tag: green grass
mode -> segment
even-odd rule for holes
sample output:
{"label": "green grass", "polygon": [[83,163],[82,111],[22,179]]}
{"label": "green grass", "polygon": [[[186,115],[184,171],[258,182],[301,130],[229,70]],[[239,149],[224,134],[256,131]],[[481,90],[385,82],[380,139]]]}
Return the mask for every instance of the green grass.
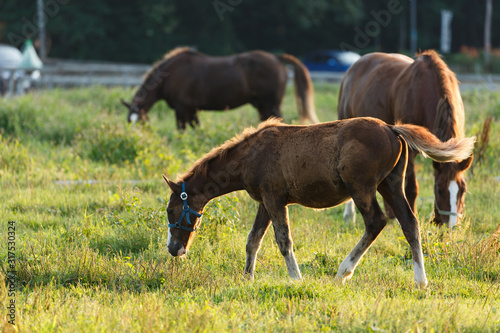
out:
{"label": "green grass", "polygon": [[[201,112],[201,128],[180,133],[176,130],[173,112],[162,103],[153,107],[149,126],[129,127],[126,123],[126,111],[119,101],[120,97],[129,98],[134,91],[126,89],[94,87],[84,89],[47,91],[0,101],[0,270],[2,281],[8,269],[7,248],[7,221],[16,221],[17,322],[20,332],[82,332],[86,331],[149,332],[271,331],[286,332],[348,331],[419,332],[500,332],[500,244],[489,238],[500,224],[500,92],[470,91],[463,94],[467,117],[466,134],[475,136],[487,115],[494,116],[489,145],[482,163],[474,166],[473,176],[469,171],[466,217],[453,232],[430,225],[433,202],[433,179],[431,161],[418,157],[420,192],[418,207],[429,286],[426,290],[415,290],[408,245],[398,224],[390,223],[360,263],[351,281],[341,286],[334,281],[337,267],[363,234],[360,215],[356,225],[346,225],[342,220],[343,207],[317,211],[297,206],[289,207],[295,252],[304,280],[298,284],[289,280],[283,259],[275,243],[272,230],[266,235],[258,257],[255,282],[243,279],[246,236],[252,225],[258,205],[244,192],[233,193],[215,200],[207,207],[203,223],[187,258],[179,260],[168,255],[165,204],[170,194],[160,175],[165,174],[174,178],[205,153],[247,127],[258,125],[258,113],[248,105],[230,112]],[[321,121],[336,120],[338,85],[318,83],[315,87],[317,113]],[[290,87],[282,106],[286,123],[297,123],[298,117]],[[7,313],[8,285],[0,284],[1,313]],[[0,327],[9,329],[2,314]]]}

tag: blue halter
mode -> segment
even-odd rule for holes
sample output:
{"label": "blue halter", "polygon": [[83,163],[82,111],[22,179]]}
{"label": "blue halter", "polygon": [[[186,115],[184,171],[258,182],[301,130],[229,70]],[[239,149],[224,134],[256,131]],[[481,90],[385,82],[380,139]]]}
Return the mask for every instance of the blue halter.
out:
{"label": "blue halter", "polygon": [[182,191],[180,195],[181,200],[182,198],[183,204],[183,210],[179,219],[177,223],[173,224],[168,224],[168,227],[173,228],[177,228],[183,230],[192,232],[197,230],[195,229],[197,228],[189,228],[182,225],[181,224],[185,216],[189,225],[191,225],[190,217],[190,213],[194,214],[197,217],[201,217],[202,215],[189,207],[187,203],[188,194],[185,191],[185,183],[182,183]]}

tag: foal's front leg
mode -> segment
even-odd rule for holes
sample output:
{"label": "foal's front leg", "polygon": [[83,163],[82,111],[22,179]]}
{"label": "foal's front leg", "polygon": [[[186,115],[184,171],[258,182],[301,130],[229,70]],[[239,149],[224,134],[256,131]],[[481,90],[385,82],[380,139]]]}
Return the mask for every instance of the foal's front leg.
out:
{"label": "foal's front leg", "polygon": [[267,211],[263,204],[259,204],[259,206],[255,221],[249,234],[248,233],[246,248],[246,256],[245,273],[249,278],[253,279],[254,275],[256,259],[257,253],[261,245],[264,236],[271,222],[271,220]]}
{"label": "foal's front leg", "polygon": [[280,205],[270,204],[266,202],[266,208],[271,218],[275,234],[275,238],[280,251],[284,257],[287,267],[289,275],[292,279],[301,280],[302,277],[293,252],[293,243],[290,230],[288,218],[288,210],[286,206]]}

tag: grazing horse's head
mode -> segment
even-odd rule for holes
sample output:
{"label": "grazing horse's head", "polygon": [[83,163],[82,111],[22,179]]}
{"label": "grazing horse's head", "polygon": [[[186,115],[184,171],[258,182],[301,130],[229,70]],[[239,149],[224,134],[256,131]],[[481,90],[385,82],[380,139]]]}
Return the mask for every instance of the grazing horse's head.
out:
{"label": "grazing horse's head", "polygon": [[169,232],[168,236],[167,245],[169,253],[173,256],[181,256],[186,255],[194,237],[194,233],[201,222],[202,210],[204,206],[203,200],[200,196],[190,192],[188,196],[185,187],[185,183],[176,183],[163,176],[172,192],[167,208]]}
{"label": "grazing horse's head", "polygon": [[138,103],[134,102],[128,103],[122,99],[121,98],[121,102],[129,111],[127,118],[128,123],[129,122],[136,123],[137,121],[142,122],[148,121],[148,117],[146,112]]}
{"label": "grazing horse's head", "polygon": [[446,224],[451,228],[457,224],[463,213],[464,207],[464,201],[466,190],[466,184],[464,175],[464,171],[469,168],[473,159],[473,155],[469,158],[459,163],[454,162],[450,163],[441,163],[433,162],[435,178],[435,205],[434,210],[435,214],[434,218],[434,222],[439,225]]}

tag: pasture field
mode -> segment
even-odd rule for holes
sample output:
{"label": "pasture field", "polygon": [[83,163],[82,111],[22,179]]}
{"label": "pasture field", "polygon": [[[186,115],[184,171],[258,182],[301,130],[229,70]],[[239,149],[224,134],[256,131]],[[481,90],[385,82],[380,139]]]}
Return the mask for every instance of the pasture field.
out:
{"label": "pasture field", "polygon": [[[130,127],[126,124],[126,111],[118,100],[122,97],[129,99],[134,91],[118,88],[91,87],[82,89],[44,91],[0,101],[0,291],[1,309],[0,328],[7,332],[15,330],[7,323],[10,301],[15,300],[15,322],[19,332],[367,332],[500,332],[500,243],[494,236],[500,222],[500,93],[474,89],[463,94],[466,111],[466,133],[471,136],[479,132],[486,117],[493,116],[488,147],[480,164],[467,173],[468,189],[465,219],[452,231],[430,225],[433,202],[433,176],[431,161],[418,157],[418,176],[421,191],[417,202],[429,287],[425,290],[415,290],[409,247],[397,222],[391,221],[360,263],[351,280],[344,285],[337,284],[334,279],[338,266],[360,238],[364,229],[359,213],[356,225],[346,225],[342,219],[343,206],[324,210],[314,210],[292,205],[289,209],[295,252],[304,280],[297,283],[289,280],[284,261],[275,243],[272,228],[266,236],[258,256],[254,283],[243,278],[246,238],[257,210],[257,204],[244,192],[233,193],[212,201],[206,208],[202,225],[187,258],[172,258],[167,250],[166,204],[171,193],[162,179],[162,173],[174,178],[212,148],[252,125],[258,125],[258,114],[250,105],[228,112],[201,112],[199,129],[181,133],[176,130],[173,112],[163,104],[156,105],[150,114],[150,125]],[[318,116],[321,121],[336,120],[338,84],[315,84],[315,97]],[[285,122],[296,123],[298,118],[292,91],[289,87],[283,106]],[[15,228],[15,258],[9,263],[8,234],[9,220]],[[10,283],[6,278],[12,262],[16,269],[15,297],[10,296]]]}

